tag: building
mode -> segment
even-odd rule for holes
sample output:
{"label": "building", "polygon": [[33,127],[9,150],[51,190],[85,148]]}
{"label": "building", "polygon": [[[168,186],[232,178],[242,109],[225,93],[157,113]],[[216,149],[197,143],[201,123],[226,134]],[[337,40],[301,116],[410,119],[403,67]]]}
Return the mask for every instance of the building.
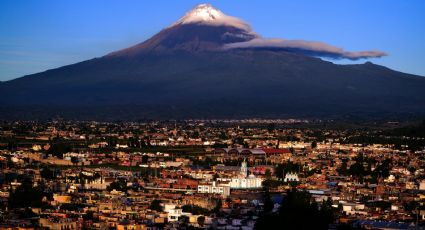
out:
{"label": "building", "polygon": [[183,212],[181,208],[178,208],[176,204],[165,204],[164,207],[164,212],[168,213],[167,214],[167,218],[168,222],[177,222],[181,216],[185,216],[189,217],[193,215],[191,213]]}
{"label": "building", "polygon": [[64,218],[40,218],[40,225],[43,227],[48,228],[52,230],[73,230],[77,229],[77,222],[70,219]]}
{"label": "building", "polygon": [[419,184],[419,190],[425,190],[425,180],[422,180]]}
{"label": "building", "polygon": [[215,181],[210,184],[206,184],[198,185],[198,193],[206,193],[219,194],[223,196],[224,197],[226,197],[230,195],[230,187],[229,185],[221,184],[216,184],[216,182]]}
{"label": "building", "polygon": [[288,173],[285,175],[284,182],[298,182],[299,180],[298,175],[295,173],[291,173],[293,172],[289,173]]}
{"label": "building", "polygon": [[255,175],[251,174],[248,177],[248,169],[246,161],[244,161],[241,166],[239,175],[237,177],[227,178],[219,178],[217,179],[218,181],[227,182],[229,183],[231,189],[248,189],[261,188],[262,186],[263,178],[257,178]]}

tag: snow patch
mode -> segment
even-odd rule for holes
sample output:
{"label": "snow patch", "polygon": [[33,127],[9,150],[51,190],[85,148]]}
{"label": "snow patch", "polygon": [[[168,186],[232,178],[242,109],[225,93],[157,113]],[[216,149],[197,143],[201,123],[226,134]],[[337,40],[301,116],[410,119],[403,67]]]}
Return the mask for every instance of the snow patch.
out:
{"label": "snow patch", "polygon": [[210,4],[200,4],[195,7],[176,22],[170,26],[185,24],[203,24],[215,26],[230,26],[238,28],[246,31],[251,32],[252,30],[249,24],[238,18],[227,15],[215,8]]}

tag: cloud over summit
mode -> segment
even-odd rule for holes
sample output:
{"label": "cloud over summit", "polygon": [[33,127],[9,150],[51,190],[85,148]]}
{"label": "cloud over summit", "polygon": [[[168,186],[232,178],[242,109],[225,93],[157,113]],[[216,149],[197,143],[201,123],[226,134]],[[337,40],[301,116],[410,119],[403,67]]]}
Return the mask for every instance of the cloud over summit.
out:
{"label": "cloud over summit", "polygon": [[274,39],[259,38],[255,38],[249,41],[226,44],[224,47],[226,49],[247,49],[251,48],[260,49],[279,49],[290,52],[306,54],[311,56],[324,57],[336,59],[347,59],[354,60],[370,58],[377,58],[382,57],[388,55],[384,52],[375,50],[354,52],[346,51],[344,49],[337,47],[321,42],[312,41],[296,40],[289,40],[276,38]]}
{"label": "cloud over summit", "polygon": [[[235,37],[246,38],[244,41],[237,42],[224,45],[223,49],[272,49],[318,57],[323,57],[335,59],[345,59],[354,60],[372,58],[377,58],[388,55],[385,52],[373,50],[354,52],[347,51],[341,48],[330,45],[322,42],[299,40],[289,40],[277,38],[273,39],[262,38],[262,37],[254,32],[249,24],[241,19],[224,14],[223,12],[215,8],[210,4],[199,4],[187,13],[175,23],[171,25],[173,26],[185,24],[200,24],[214,26],[228,26],[238,28],[246,33],[237,34],[233,33],[224,35],[230,35]],[[246,37],[246,34],[249,34],[253,36]]]}

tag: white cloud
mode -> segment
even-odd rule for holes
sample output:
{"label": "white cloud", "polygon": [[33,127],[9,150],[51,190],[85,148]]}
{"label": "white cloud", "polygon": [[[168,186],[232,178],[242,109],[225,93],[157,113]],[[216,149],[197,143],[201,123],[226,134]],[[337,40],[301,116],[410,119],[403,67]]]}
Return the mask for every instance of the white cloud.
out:
{"label": "white cloud", "polygon": [[287,51],[299,53],[304,53],[313,56],[329,57],[330,58],[339,59],[344,58],[354,60],[365,58],[374,58],[388,55],[385,52],[372,50],[372,51],[349,52],[337,47],[321,42],[298,40],[275,39],[255,38],[249,41],[234,43],[226,44],[224,48],[227,49],[231,49],[260,48],[271,48],[287,50]]}

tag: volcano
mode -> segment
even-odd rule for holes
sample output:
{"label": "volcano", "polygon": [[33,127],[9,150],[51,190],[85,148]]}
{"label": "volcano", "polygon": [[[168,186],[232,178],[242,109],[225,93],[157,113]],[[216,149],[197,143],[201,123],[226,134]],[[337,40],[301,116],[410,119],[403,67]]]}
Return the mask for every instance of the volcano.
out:
{"label": "volcano", "polygon": [[374,51],[348,52],[322,43],[264,39],[242,20],[226,15],[208,4],[201,4],[194,8],[177,21],[142,43],[97,58],[0,83],[0,117],[6,119],[41,119],[59,116],[71,119],[175,119],[198,118],[276,118],[299,117],[322,118],[364,118],[407,117],[425,115],[425,78],[392,70],[369,62],[352,65],[338,65],[322,59],[322,57],[357,59],[384,56],[383,52]]}

